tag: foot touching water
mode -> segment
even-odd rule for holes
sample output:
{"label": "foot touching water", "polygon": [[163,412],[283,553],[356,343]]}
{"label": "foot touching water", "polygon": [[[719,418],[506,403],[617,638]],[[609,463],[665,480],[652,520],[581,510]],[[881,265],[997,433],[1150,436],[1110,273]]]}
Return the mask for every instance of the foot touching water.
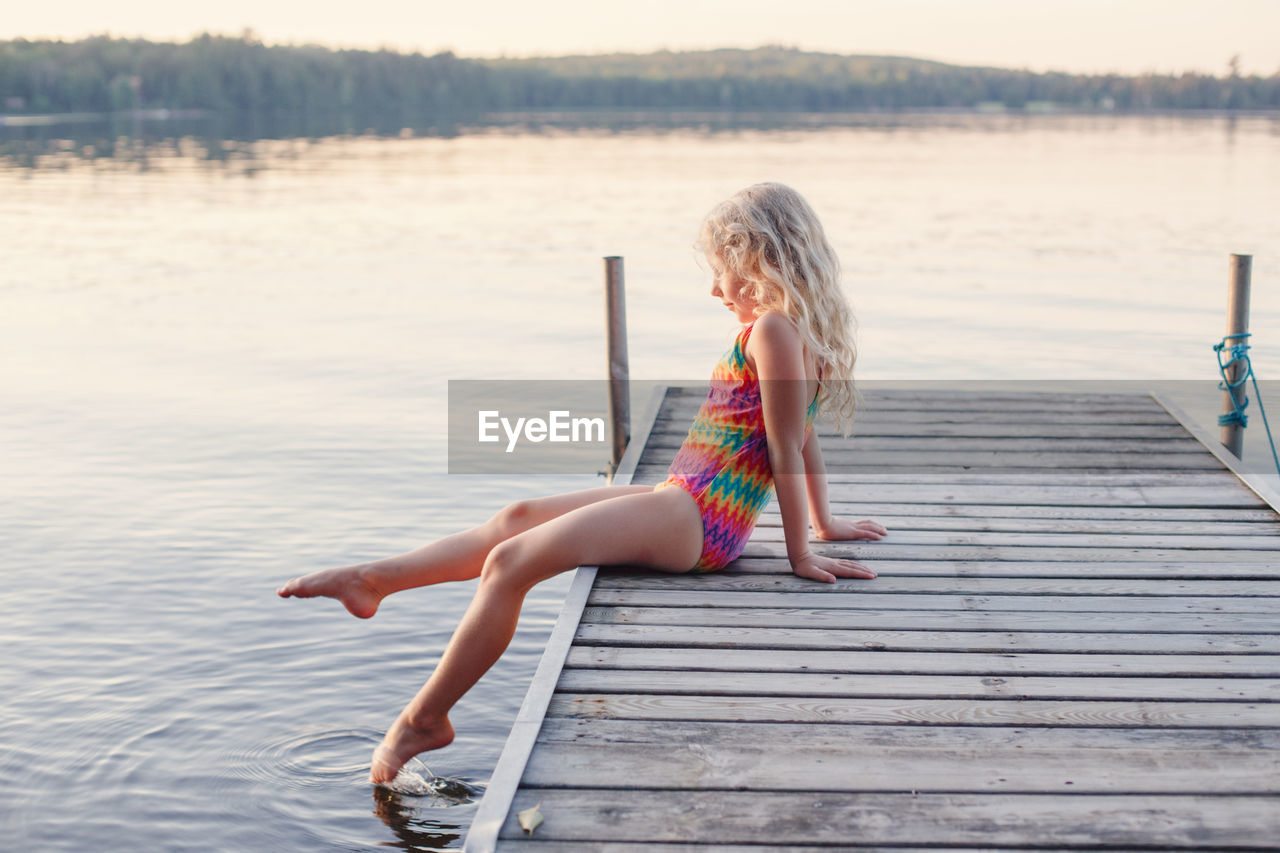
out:
{"label": "foot touching water", "polygon": [[395,779],[401,767],[413,757],[423,752],[444,747],[454,740],[454,731],[447,717],[425,725],[411,723],[402,714],[389,729],[382,742],[374,751],[371,762],[370,782],[377,784],[390,782]]}

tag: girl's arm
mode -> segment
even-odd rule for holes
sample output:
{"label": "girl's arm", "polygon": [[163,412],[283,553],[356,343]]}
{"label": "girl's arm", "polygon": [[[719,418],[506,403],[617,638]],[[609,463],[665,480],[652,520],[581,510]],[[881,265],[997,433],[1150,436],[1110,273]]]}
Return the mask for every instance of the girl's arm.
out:
{"label": "girl's arm", "polygon": [[824,540],[880,539],[889,531],[875,521],[865,519],[856,521],[831,516],[827,494],[826,473],[816,429],[810,431],[803,449],[803,454],[809,509],[816,538]]}
{"label": "girl's arm", "polygon": [[828,558],[813,554],[809,547],[809,525],[808,490],[804,452],[805,444],[805,413],[809,402],[803,346],[798,330],[784,315],[770,312],[757,320],[747,347],[759,378],[770,463],[783,524],[788,559],[795,575],[831,583],[838,577],[875,577],[874,571],[853,561]]}
{"label": "girl's arm", "polygon": [[811,429],[806,439],[802,452],[806,481],[808,505],[814,531],[817,538],[823,540],[831,538],[825,534],[833,522],[828,501],[825,466],[816,429]]}

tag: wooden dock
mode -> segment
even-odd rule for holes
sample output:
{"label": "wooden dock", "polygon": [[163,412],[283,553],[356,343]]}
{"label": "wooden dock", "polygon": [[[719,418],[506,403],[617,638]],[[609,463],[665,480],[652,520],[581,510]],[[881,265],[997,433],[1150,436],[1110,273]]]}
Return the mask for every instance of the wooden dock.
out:
{"label": "wooden dock", "polygon": [[[579,569],[559,623],[468,837],[467,849],[606,851],[905,849],[1280,849],[1280,525],[1274,493],[1229,467],[1231,459],[1171,405],[1149,395],[869,392],[854,439],[822,436],[837,514],[878,518],[892,531],[881,543],[820,543],[821,552],[855,557],[876,567],[879,579],[822,585],[795,578],[788,569],[776,507],[767,512],[742,558],[721,574],[675,577],[637,571]],[[702,392],[673,388],[655,398],[619,471],[621,482],[660,482],[700,401]],[[519,829],[514,813],[538,804],[545,821],[530,835]]]}

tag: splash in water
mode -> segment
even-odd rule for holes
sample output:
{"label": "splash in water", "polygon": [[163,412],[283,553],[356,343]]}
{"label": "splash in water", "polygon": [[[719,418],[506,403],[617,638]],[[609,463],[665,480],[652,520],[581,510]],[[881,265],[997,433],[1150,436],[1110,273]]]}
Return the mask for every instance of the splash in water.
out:
{"label": "splash in water", "polygon": [[477,789],[460,779],[450,777],[436,776],[425,763],[413,757],[402,767],[394,779],[379,786],[402,795],[432,798],[449,805],[458,805],[472,802],[478,793]]}

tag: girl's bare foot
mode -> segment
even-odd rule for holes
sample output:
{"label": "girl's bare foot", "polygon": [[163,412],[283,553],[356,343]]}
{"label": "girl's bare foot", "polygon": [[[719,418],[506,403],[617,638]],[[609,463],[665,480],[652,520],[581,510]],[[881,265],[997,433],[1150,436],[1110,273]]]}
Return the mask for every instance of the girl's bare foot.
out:
{"label": "girl's bare foot", "polygon": [[376,612],[383,596],[366,578],[362,566],[351,566],[318,571],[289,581],[276,592],[280,597],[310,597],[323,596],[337,599],[356,617],[364,619],[372,617]]}
{"label": "girl's bare foot", "polygon": [[389,729],[382,742],[374,751],[371,762],[370,782],[377,784],[389,782],[395,779],[402,766],[411,758],[420,753],[446,746],[454,740],[454,731],[447,717],[426,725],[416,725],[408,721],[402,714]]}

